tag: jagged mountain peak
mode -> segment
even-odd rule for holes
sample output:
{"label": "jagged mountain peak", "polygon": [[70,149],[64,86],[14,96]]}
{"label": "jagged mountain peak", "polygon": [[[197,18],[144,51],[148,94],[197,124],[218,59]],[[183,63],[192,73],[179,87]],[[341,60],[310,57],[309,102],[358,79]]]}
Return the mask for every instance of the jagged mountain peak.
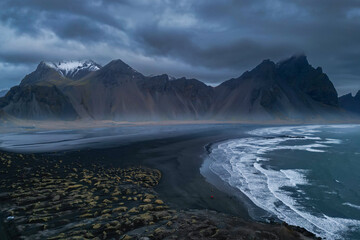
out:
{"label": "jagged mountain peak", "polygon": [[159,79],[166,80],[166,81],[170,80],[170,79],[169,75],[165,74],[161,74],[159,75],[151,75],[147,77],[150,79]]}
{"label": "jagged mountain peak", "polygon": [[[313,68],[309,63],[306,56],[304,55],[293,55],[292,57],[279,61],[276,65],[277,68],[281,74],[287,78],[292,78],[300,73],[308,70]],[[323,72],[321,70],[319,73]]]}
{"label": "jagged mountain peak", "polygon": [[265,75],[274,74],[276,70],[276,64],[272,61],[268,59],[267,59],[265,60],[264,60],[257,66],[252,70],[248,73],[250,73],[254,75],[262,75],[267,74]]}
{"label": "jagged mountain peak", "polygon": [[109,62],[111,63],[108,64],[122,65],[128,67],[129,67],[129,65],[125,63],[125,62],[120,59],[115,59]]}
{"label": "jagged mountain peak", "polygon": [[[289,58],[278,62],[276,65],[282,75],[286,76],[287,78],[291,78],[296,75],[300,73],[308,70],[313,67],[309,64],[309,63],[306,56],[304,55],[295,55]],[[319,73],[322,73],[322,70],[320,69]]]}
{"label": "jagged mountain peak", "polygon": [[109,63],[103,67],[102,71],[109,71],[126,74],[131,74],[138,73],[137,71],[124,62],[120,59],[115,59],[117,60],[113,60]]}
{"label": "jagged mountain peak", "polygon": [[41,62],[38,67],[42,68],[45,67],[51,68],[55,70],[61,75],[70,79],[74,79],[75,80],[79,79],[83,77],[87,74],[91,72],[99,70],[101,66],[95,62],[91,60],[80,60],[82,61],[74,60],[70,60],[70,61],[48,62]]}
{"label": "jagged mountain peak", "polygon": [[2,97],[6,95],[6,93],[10,90],[8,89],[0,89],[0,97]]}
{"label": "jagged mountain peak", "polygon": [[360,90],[355,94],[354,98],[359,101],[360,101]]}
{"label": "jagged mountain peak", "polygon": [[351,92],[340,97],[339,98],[339,103],[342,108],[350,112],[359,113],[360,113],[360,91],[359,91],[353,96]]}
{"label": "jagged mountain peak", "polygon": [[146,76],[149,78],[162,78],[166,79],[170,81],[176,80],[177,78],[173,76],[166,74],[161,74],[159,75],[153,74]]}
{"label": "jagged mountain peak", "polygon": [[101,83],[105,84],[107,86],[111,86],[111,87],[127,83],[132,83],[141,80],[145,79],[146,77],[137,71],[132,68],[127,64],[120,59],[116,59],[118,60],[113,60],[107,64],[99,70],[89,75],[80,81],[92,82]]}
{"label": "jagged mountain peak", "polygon": [[299,67],[301,66],[305,66],[309,65],[309,63],[305,54],[297,54],[299,55],[294,55],[289,58],[282,60],[277,63],[278,66],[289,64],[292,64]]}
{"label": "jagged mountain peak", "polygon": [[[304,55],[298,55],[277,63],[270,60],[265,60],[251,70],[246,72],[239,77],[228,80],[216,87],[211,87],[195,79],[178,78],[172,81],[168,75],[144,76],[119,59],[112,61],[100,69],[88,74],[76,82],[64,76],[64,72],[59,73],[59,68],[68,73],[75,67],[80,65],[79,62],[40,63],[37,70],[25,77],[21,86],[32,85],[47,86],[56,85],[70,100],[80,117],[100,119],[151,119],[159,117],[177,119],[190,117],[201,118],[229,118],[234,119],[255,116],[282,118],[290,118],[298,116],[336,110],[338,105],[337,93],[332,83],[322,71],[311,66]],[[17,99],[9,99],[7,103],[8,112],[17,112],[10,104]]]}
{"label": "jagged mountain peak", "polygon": [[131,69],[135,71],[135,70],[130,67],[130,66],[120,59],[115,59],[117,60],[113,60],[108,63],[108,64],[103,67],[106,68],[110,68],[127,69]]}
{"label": "jagged mountain peak", "polygon": [[353,98],[353,97],[352,93],[348,93],[343,95],[339,98]]}
{"label": "jagged mountain peak", "polygon": [[295,55],[286,60],[280,61],[277,65],[277,69],[279,77],[293,86],[298,88],[302,91],[309,95],[313,100],[329,105],[334,106],[338,106],[338,98],[336,90],[334,86],[326,74],[325,75],[320,67],[315,69],[312,65],[310,65],[305,55]]}

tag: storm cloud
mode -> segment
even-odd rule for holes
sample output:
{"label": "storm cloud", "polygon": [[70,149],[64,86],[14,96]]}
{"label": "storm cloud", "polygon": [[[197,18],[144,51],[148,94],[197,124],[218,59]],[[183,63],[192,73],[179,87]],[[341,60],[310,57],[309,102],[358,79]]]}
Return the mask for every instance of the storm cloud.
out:
{"label": "storm cloud", "polygon": [[32,71],[41,60],[51,61],[81,59],[91,59],[104,65],[111,60],[120,58],[144,74],[157,74],[166,73],[178,77],[195,77],[209,84],[215,85],[254,67],[264,59],[281,60],[295,54],[305,53],[313,66],[321,66],[335,84],[340,94],[360,90],[360,2],[356,0],[298,0],[294,1],[278,0],[244,0],[240,1],[222,0],[175,1],[165,0],[148,1],[144,0],[51,0],[1,0],[0,8],[0,89],[18,84],[24,75]]}

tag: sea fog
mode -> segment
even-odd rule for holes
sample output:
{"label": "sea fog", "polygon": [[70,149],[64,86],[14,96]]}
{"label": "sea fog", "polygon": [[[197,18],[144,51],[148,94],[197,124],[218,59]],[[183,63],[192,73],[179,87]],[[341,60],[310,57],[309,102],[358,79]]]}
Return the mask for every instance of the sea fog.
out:
{"label": "sea fog", "polygon": [[130,124],[119,127],[93,128],[65,130],[46,130],[26,129],[18,130],[14,132],[0,134],[0,150],[15,152],[29,153],[50,152],[56,151],[75,150],[90,148],[117,147],[116,146],[138,141],[144,141],[162,138],[174,137],[182,135],[214,131],[229,131],[229,129],[238,129],[235,125],[221,124],[190,124],[168,125],[132,125]]}

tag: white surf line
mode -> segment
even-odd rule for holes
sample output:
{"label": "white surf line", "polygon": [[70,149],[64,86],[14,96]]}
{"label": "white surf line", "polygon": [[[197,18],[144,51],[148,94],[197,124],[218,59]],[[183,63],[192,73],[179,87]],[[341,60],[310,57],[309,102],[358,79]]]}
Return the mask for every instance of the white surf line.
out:
{"label": "white surf line", "polygon": [[[326,229],[322,226],[318,225],[314,220],[319,220],[320,218],[314,216],[306,213],[298,209],[284,199],[284,196],[281,197],[277,192],[279,188],[275,186],[277,191],[276,191],[269,186],[273,184],[269,181],[271,181],[271,177],[265,172],[270,170],[266,170],[260,166],[261,165],[255,163],[254,167],[263,174],[267,177],[267,182],[268,188],[271,194],[283,204],[289,208],[295,213],[297,214],[303,219],[319,229],[331,235],[332,236],[336,236],[338,235],[333,232],[331,232]],[[309,215],[313,218],[316,218],[313,220],[309,219],[309,218],[310,217],[305,215]],[[306,230],[312,231],[315,229],[308,229]],[[292,217],[290,216],[286,216],[286,218]],[[335,222],[335,223],[339,225],[339,223]],[[323,214],[323,216],[327,216],[325,215]],[[345,227],[347,226],[342,225]],[[284,194],[282,195],[287,195],[285,194]],[[296,202],[295,199],[294,202]]]}
{"label": "white surf line", "polygon": [[360,206],[358,205],[353,204],[348,202],[344,202],[346,203],[341,204],[347,206],[360,210]]}
{"label": "white surf line", "polygon": [[[293,149],[317,152],[324,152],[324,151],[316,148],[330,147],[323,144],[338,144],[342,141],[335,139],[326,139],[323,141],[319,141],[314,144],[303,145],[299,146],[276,146],[282,142],[292,140],[292,138],[282,137],[271,139],[268,142],[251,141],[256,144],[247,149],[251,152],[242,151],[240,152],[233,149],[234,145],[245,149],[249,142],[254,139],[249,138],[241,139],[240,143],[235,140],[219,145],[218,149],[223,151],[228,156],[238,156],[240,161],[244,161],[244,158],[247,154],[254,162],[254,168],[256,168],[256,163],[265,159],[258,156],[273,150],[282,149]],[[348,229],[349,225],[358,225],[360,221],[339,218],[339,219],[330,217],[322,213],[322,217],[317,217],[298,209],[294,205],[288,204],[284,198],[282,197],[291,198],[285,194],[277,193],[269,187],[270,181],[271,178],[261,171],[262,168],[257,170],[266,176],[267,187],[271,195],[304,220],[310,224],[307,228],[311,231],[319,232],[332,237],[338,237],[337,233]],[[241,175],[243,180],[245,180],[247,187],[235,186],[251,199],[258,206],[275,214],[280,218],[287,219],[292,216],[283,215],[276,206],[267,206],[270,202],[266,204],[266,203],[258,201],[256,195],[251,188],[251,183],[246,176],[245,172],[241,170],[241,166],[232,163],[236,157],[230,157],[230,169],[224,167],[224,170],[230,174],[230,178],[225,180],[229,181],[233,176],[231,172],[236,173]],[[297,126],[298,127],[287,127],[282,130],[278,128],[257,129],[249,132],[248,133],[260,136],[275,134],[284,134],[283,130],[294,137],[294,135],[309,136],[304,138],[293,138],[296,140],[322,140],[318,137],[308,137],[314,135],[314,133],[319,132],[316,128],[325,126],[306,126],[305,128]],[[335,232],[331,232],[328,227],[324,227],[324,219],[333,223],[332,225],[336,230]],[[233,169],[234,165],[240,167],[237,172]],[[291,178],[284,173],[283,174],[291,183]],[[216,169],[211,170],[216,173]],[[315,231],[314,227],[319,229]],[[230,185],[234,185],[232,181]],[[277,185],[275,188],[279,190]],[[300,223],[300,225],[304,225],[304,223]],[[322,223],[320,224],[314,222],[316,222]],[[284,196],[279,196],[279,194]]]}

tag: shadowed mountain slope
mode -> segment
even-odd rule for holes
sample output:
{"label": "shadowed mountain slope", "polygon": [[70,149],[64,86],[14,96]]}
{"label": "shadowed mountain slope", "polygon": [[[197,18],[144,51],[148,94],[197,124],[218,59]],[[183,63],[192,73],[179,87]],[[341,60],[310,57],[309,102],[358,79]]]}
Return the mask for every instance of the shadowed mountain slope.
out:
{"label": "shadowed mountain slope", "polygon": [[[2,107],[7,113],[18,116],[31,118],[36,115],[32,109],[38,109],[36,104],[31,105],[31,101],[27,101],[26,110],[13,103],[18,102],[25,96],[14,93],[18,91],[23,92],[25,86],[57,86],[51,89],[55,95],[46,97],[39,89],[27,88],[28,95],[37,97],[40,93],[44,104],[49,99],[48,105],[51,106],[56,98],[56,106],[71,106],[76,114],[81,118],[96,119],[131,120],[184,120],[207,119],[228,120],[257,119],[274,120],[281,119],[286,120],[317,119],[326,119],[344,114],[339,107],[337,93],[333,85],[321,68],[313,68],[308,62],[305,56],[295,56],[278,63],[266,60],[250,71],[246,72],[239,77],[228,80],[216,87],[211,87],[195,79],[188,79],[184,78],[174,79],[165,74],[151,77],[145,76],[132,68],[121,60],[115,60],[100,68],[89,72],[79,79],[72,79],[42,61],[34,72],[26,76],[21,83],[19,88],[12,90],[13,94],[6,97],[6,101],[2,100]],[[44,117],[50,112],[41,110]],[[67,69],[67,73],[76,71]]]}
{"label": "shadowed mountain slope", "polygon": [[277,64],[269,60],[265,60],[253,70],[246,72],[238,78],[229,80],[221,84],[215,88],[216,96],[214,103],[214,114],[229,116],[235,119],[245,116],[249,118],[265,117],[265,119],[300,119],[304,117],[321,117],[322,114],[335,112],[338,110],[337,93],[334,87],[325,74],[319,69],[314,69],[307,61],[305,56],[293,57]]}
{"label": "shadowed mountain slope", "polygon": [[7,93],[9,90],[7,89],[3,89],[5,90],[0,90],[0,97],[4,97]]}
{"label": "shadowed mountain slope", "polygon": [[88,117],[96,119],[137,120],[183,119],[188,119],[201,118],[206,115],[212,101],[211,96],[213,89],[207,86],[203,83],[194,79],[183,79],[170,80],[167,74],[151,77],[146,77],[129,66],[120,60],[114,60],[99,70],[76,82],[65,87],[63,91],[71,100],[75,107],[82,117]]}
{"label": "shadowed mountain slope", "polygon": [[74,109],[67,96],[66,96],[55,86],[48,87],[50,86],[26,85],[28,86],[16,86],[10,89],[6,96],[0,99],[0,108],[7,114],[21,118],[42,120],[45,119],[50,119],[73,120],[79,116]]}
{"label": "shadowed mountain slope", "polygon": [[350,112],[356,113],[360,114],[360,91],[358,91],[356,95],[353,97],[351,93],[344,95],[339,98],[339,103],[342,108]]}

